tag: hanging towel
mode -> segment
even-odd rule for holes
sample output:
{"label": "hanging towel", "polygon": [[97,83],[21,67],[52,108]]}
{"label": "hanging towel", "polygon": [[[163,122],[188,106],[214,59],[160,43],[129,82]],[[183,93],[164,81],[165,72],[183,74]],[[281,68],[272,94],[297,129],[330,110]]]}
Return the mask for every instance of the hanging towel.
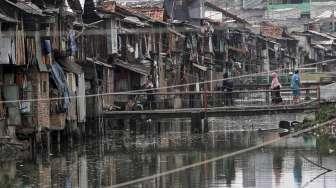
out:
{"label": "hanging towel", "polygon": [[44,53],[46,55],[50,54],[52,50],[51,44],[50,40],[44,40],[42,43],[43,54]]}

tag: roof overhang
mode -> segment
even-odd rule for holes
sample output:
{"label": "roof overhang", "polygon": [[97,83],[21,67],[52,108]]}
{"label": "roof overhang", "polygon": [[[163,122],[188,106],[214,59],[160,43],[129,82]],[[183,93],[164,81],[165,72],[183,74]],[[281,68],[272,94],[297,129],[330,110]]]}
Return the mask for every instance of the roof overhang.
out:
{"label": "roof overhang", "polygon": [[95,64],[110,68],[112,68],[112,66],[103,62],[96,60],[92,58],[87,57],[86,60]]}
{"label": "roof overhang", "polygon": [[46,16],[41,9],[34,4],[30,2],[29,3],[23,2],[21,2],[15,3],[8,0],[4,0],[5,2],[14,7],[26,13],[26,14],[38,16]]}
{"label": "roof overhang", "polygon": [[245,24],[248,24],[249,26],[250,23],[243,19],[239,17],[238,16],[231,13],[217,6],[212,3],[206,1],[205,3],[204,1],[204,6],[212,9],[216,11],[220,12],[225,16],[233,19],[237,21],[238,22]]}
{"label": "roof overhang", "polygon": [[0,13],[0,22],[3,22],[16,23],[19,21],[15,19]]}
{"label": "roof overhang", "polygon": [[142,75],[146,76],[150,74],[150,70],[149,70],[145,67],[144,66],[144,65],[139,64],[135,64],[126,62],[119,59],[117,59],[114,61],[114,65],[124,68]]}

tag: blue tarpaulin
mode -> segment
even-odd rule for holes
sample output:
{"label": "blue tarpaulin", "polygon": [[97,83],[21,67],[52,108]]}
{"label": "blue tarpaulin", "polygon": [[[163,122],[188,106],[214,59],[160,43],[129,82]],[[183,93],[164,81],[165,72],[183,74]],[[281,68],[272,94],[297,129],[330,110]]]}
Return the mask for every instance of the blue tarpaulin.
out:
{"label": "blue tarpaulin", "polygon": [[58,90],[62,95],[63,98],[64,96],[64,101],[63,103],[62,110],[67,111],[70,105],[69,90],[64,72],[61,66],[56,62],[51,65],[51,75],[56,85]]}

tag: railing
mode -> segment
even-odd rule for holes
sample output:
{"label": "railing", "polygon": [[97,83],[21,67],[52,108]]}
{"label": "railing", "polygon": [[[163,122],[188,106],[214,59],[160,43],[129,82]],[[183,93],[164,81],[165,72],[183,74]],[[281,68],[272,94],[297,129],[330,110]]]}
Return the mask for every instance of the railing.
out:
{"label": "railing", "polygon": [[[119,107],[118,109],[130,111],[135,110],[144,110],[167,109],[183,109],[194,108],[233,107],[247,107],[256,106],[258,107],[276,105],[289,105],[294,103],[291,89],[280,89],[281,101],[275,99],[274,90],[267,89],[269,90],[238,90],[230,92],[216,91],[186,92],[147,93],[146,92],[136,93],[128,93],[112,94],[115,100],[115,105]],[[314,101],[319,101],[319,87],[312,88],[300,88],[300,94],[301,92],[299,103]],[[105,108],[105,111],[112,108]],[[110,95],[102,97],[111,97]],[[122,100],[116,100],[118,99],[124,99]]]}

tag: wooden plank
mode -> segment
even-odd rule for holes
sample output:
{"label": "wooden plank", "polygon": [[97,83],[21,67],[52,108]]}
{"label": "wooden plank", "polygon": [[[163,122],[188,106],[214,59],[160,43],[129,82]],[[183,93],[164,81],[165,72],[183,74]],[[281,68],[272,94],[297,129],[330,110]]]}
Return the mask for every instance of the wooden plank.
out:
{"label": "wooden plank", "polygon": [[206,113],[208,117],[219,117],[227,115],[233,116],[240,115],[250,115],[261,114],[280,113],[284,112],[289,113],[294,112],[313,111],[317,110],[318,103],[312,102],[307,103],[303,103],[296,105],[288,105],[266,106],[262,106],[240,107],[222,107],[206,109],[204,108],[175,109],[155,110],[131,111],[121,111],[105,112],[101,115],[105,118],[121,118],[119,119],[128,118],[133,118],[131,117],[138,118],[142,117],[161,118],[172,118],[187,117],[191,117],[191,114],[195,113],[199,113],[204,115]]}

